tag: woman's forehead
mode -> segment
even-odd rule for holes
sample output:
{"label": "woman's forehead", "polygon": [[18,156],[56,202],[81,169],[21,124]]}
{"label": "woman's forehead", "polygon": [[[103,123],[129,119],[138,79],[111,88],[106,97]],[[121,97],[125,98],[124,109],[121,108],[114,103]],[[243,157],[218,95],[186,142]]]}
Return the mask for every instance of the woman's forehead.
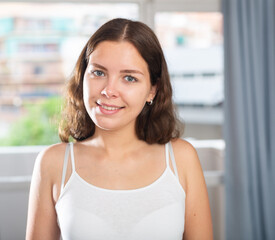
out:
{"label": "woman's forehead", "polygon": [[121,41],[117,42],[113,41],[104,41],[99,43],[89,57],[89,64],[95,63],[101,65],[105,67],[110,66],[115,66],[124,68],[135,67],[140,68],[144,71],[149,69],[146,62],[140,54],[139,52],[133,44],[127,41]]}

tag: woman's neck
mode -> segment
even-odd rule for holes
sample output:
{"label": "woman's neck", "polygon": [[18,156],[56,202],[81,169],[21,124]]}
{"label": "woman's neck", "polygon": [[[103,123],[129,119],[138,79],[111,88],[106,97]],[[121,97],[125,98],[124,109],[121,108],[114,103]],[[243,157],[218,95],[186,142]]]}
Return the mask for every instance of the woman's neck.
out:
{"label": "woman's neck", "polygon": [[106,152],[106,154],[111,156],[116,155],[119,153],[124,153],[133,151],[140,147],[141,145],[146,144],[144,141],[138,139],[134,129],[129,131],[129,129],[125,129],[116,131],[112,131],[100,129],[96,127],[95,133],[91,139],[90,142],[92,145],[98,147],[102,149]]}

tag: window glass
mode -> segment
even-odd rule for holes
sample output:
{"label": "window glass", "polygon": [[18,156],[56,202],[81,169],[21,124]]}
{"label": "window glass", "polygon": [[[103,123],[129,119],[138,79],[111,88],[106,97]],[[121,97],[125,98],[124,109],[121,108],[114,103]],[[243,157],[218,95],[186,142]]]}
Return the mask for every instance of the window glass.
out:
{"label": "window glass", "polygon": [[[121,17],[138,20],[138,5],[130,3],[94,4],[64,3],[55,4],[41,3],[0,3],[0,116],[0,139],[14,135],[15,130],[11,131],[19,121],[21,128],[36,131],[38,135],[46,129],[48,125],[37,126],[44,120],[35,116],[30,116],[31,111],[33,115],[36,113],[41,115],[41,111],[32,109],[41,103],[45,108],[45,99],[57,97],[61,95],[66,80],[72,71],[78,56],[81,50],[88,39],[95,30],[106,21],[116,17]],[[46,135],[44,140],[33,141],[32,143],[24,142],[24,139],[11,140],[3,140],[0,144],[14,145],[35,144],[47,144],[56,141],[56,139],[47,142]],[[34,129],[33,125],[36,125],[38,129]],[[54,110],[47,109],[51,112]],[[57,135],[55,128],[55,135]],[[25,116],[28,120],[24,119]]]}
{"label": "window glass", "polygon": [[155,15],[155,25],[156,31],[164,50],[167,61],[174,92],[174,101],[178,106],[180,114],[186,124],[186,136],[198,138],[222,138],[221,128],[222,122],[222,104],[224,99],[223,86],[223,46],[222,17],[222,13],[203,13],[165,12],[160,12]]}

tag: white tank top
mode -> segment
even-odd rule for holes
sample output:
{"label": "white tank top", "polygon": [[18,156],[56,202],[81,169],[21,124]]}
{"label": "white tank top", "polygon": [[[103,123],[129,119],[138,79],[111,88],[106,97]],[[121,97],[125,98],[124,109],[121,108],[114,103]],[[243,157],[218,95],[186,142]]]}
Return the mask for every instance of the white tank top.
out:
{"label": "white tank top", "polygon": [[[126,190],[114,190],[97,187],[87,182],[79,176],[75,169],[75,163],[72,143],[68,144],[65,155],[60,196],[55,206],[62,238],[64,240],[170,240],[182,240],[184,230],[185,216],[185,192],[179,181],[177,170],[171,143],[170,142],[165,145],[166,161],[166,169],[158,179],[151,184],[141,188]],[[64,188],[64,184],[68,161],[69,149],[71,154],[72,174]],[[169,152],[175,173],[173,173],[169,165]]]}

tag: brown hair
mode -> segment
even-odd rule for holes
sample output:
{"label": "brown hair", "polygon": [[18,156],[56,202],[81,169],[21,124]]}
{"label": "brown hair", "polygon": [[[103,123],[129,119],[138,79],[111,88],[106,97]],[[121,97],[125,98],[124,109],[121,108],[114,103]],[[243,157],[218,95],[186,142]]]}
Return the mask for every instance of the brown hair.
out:
{"label": "brown hair", "polygon": [[68,142],[70,136],[76,140],[81,141],[94,135],[95,129],[95,125],[89,116],[85,108],[83,100],[83,79],[85,71],[87,67],[89,56],[99,43],[105,41],[127,41],[134,45],[143,58],[147,63],[150,75],[150,80],[152,85],[157,87],[157,92],[152,105],[146,104],[136,120],[135,130],[138,138],[145,141],[150,144],[155,143],[164,144],[174,138],[180,137],[183,126],[177,118],[175,112],[174,106],[172,102],[172,89],[170,81],[166,62],[159,42],[155,34],[148,26],[141,22],[118,18],[110,21],[101,26],[91,37],[88,41],[81,53],[76,64],[72,77],[68,83],[66,97],[66,102],[62,120],[59,127],[59,133],[60,139],[64,142]]}

